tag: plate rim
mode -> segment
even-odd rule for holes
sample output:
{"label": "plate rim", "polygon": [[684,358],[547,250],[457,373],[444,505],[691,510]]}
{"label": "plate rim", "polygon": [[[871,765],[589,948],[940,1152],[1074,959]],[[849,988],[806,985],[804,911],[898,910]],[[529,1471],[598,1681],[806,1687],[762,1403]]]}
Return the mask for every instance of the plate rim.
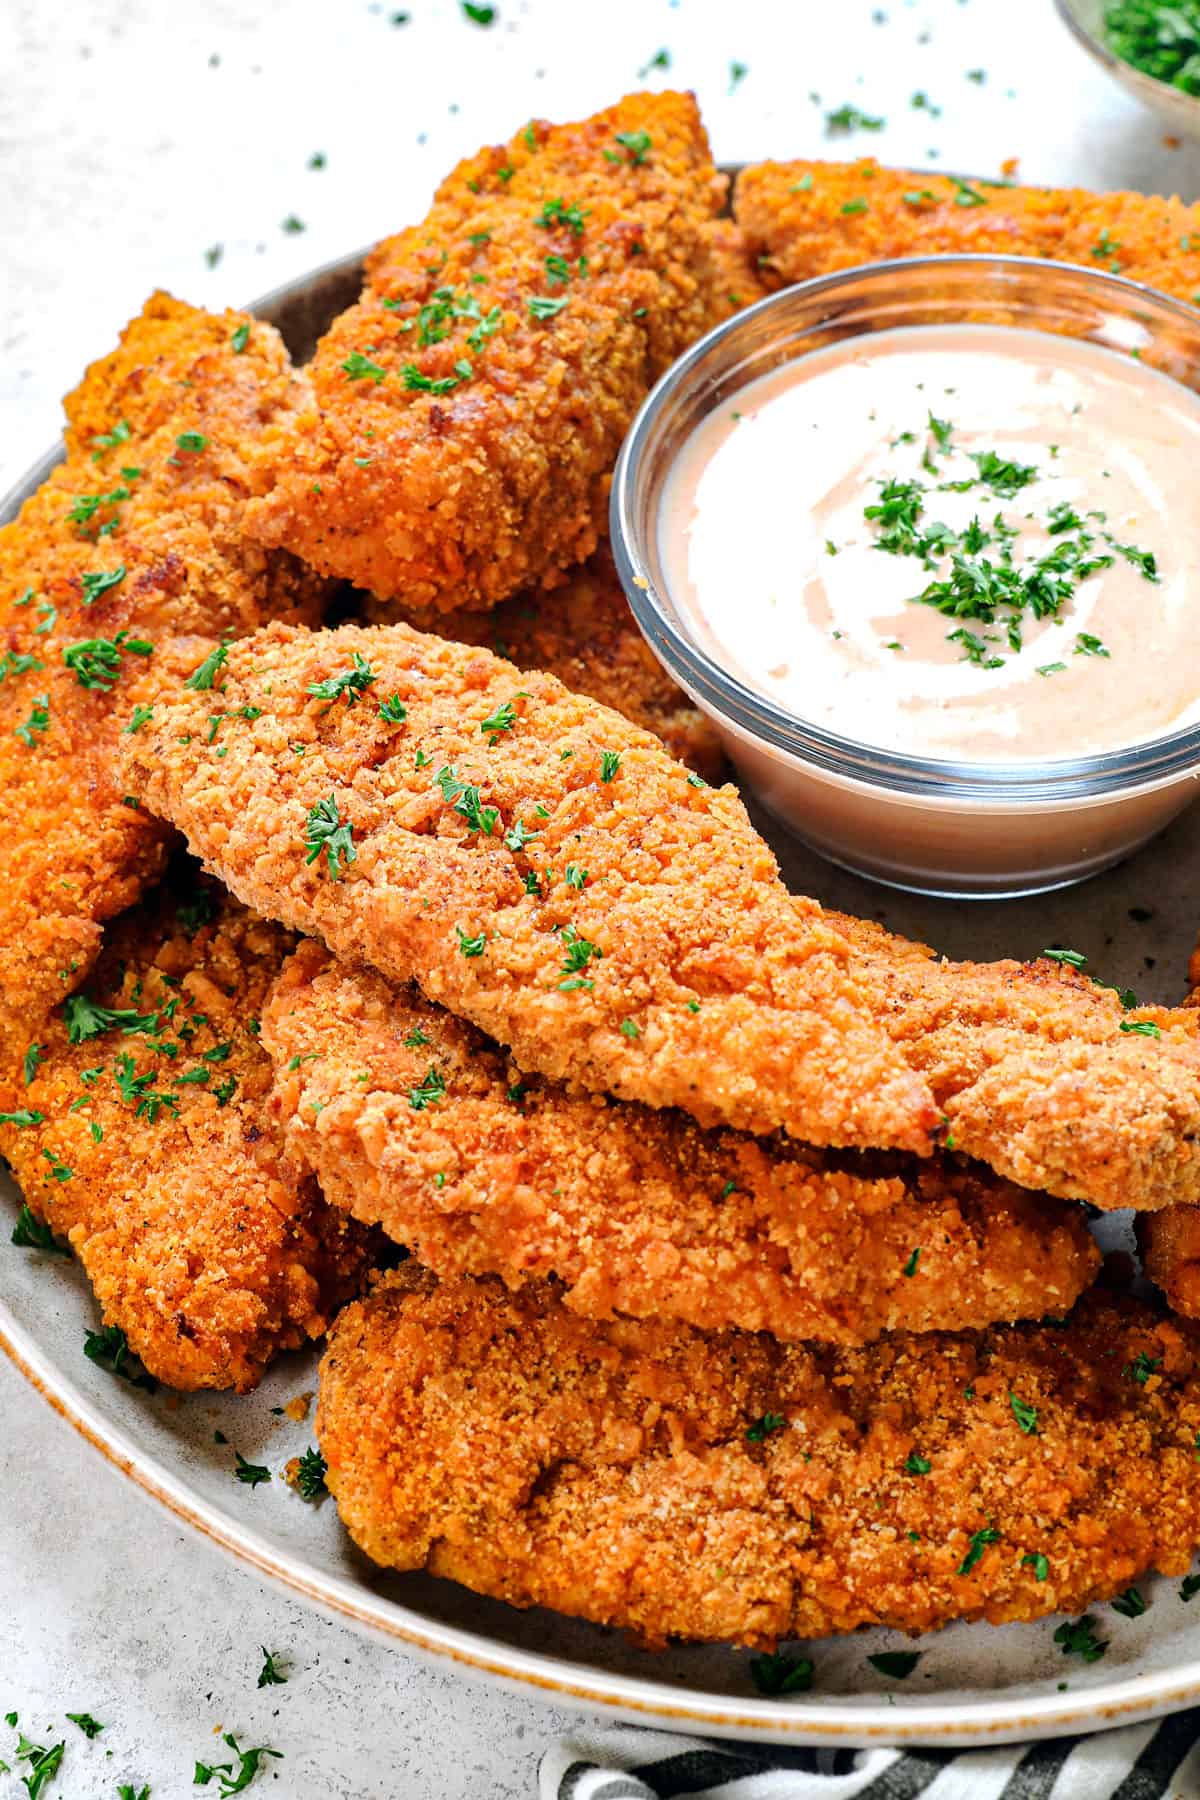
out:
{"label": "plate rim", "polygon": [[[976,1698],[924,1705],[909,1716],[883,1698],[820,1704],[798,1698],[780,1701],[692,1696],[687,1689],[613,1671],[592,1670],[563,1658],[499,1643],[484,1633],[429,1620],[401,1602],[319,1570],[204,1498],[160,1458],[143,1450],[60,1369],[0,1294],[0,1349],[46,1403],[148,1502],[162,1507],[195,1536],[270,1582],[273,1587],[369,1636],[403,1647],[428,1666],[453,1666],[524,1697],[593,1711],[608,1719],[729,1738],[801,1745],[978,1747],[1115,1728],[1167,1715],[1200,1700],[1200,1656],[1169,1671],[1127,1675],[1066,1698],[1051,1694],[1023,1699]],[[367,253],[361,249],[328,261],[271,289],[244,309],[271,322],[323,280],[349,276]],[[0,523],[7,523],[63,457],[59,446],[41,455],[0,500]]]}

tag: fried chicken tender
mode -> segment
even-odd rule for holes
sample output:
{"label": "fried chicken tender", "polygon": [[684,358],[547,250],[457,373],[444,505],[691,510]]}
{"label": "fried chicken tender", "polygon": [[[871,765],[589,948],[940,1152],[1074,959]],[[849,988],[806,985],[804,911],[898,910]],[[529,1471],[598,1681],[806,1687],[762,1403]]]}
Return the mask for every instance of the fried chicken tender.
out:
{"label": "fried chicken tender", "polygon": [[715,221],[710,230],[710,251],[713,261],[713,301],[708,323],[710,327],[763,298],[771,290],[764,279],[764,273],[745,233],[733,218],[723,217]]}
{"label": "fried chicken tender", "polygon": [[382,242],[369,257],[365,292],[320,341],[311,369],[316,403],[297,418],[278,459],[274,488],[249,510],[250,525],[264,543],[290,547],[312,565],[410,609],[486,608],[532,585],[555,586],[564,570],[592,554],[605,524],[611,469],[633,416],[652,383],[717,315],[715,273],[729,269],[712,228],[725,196],[692,95],[633,94],[583,122],[557,126],[533,120],[507,146],[486,147],[444,180],[424,221]]}
{"label": "fried chicken tender", "polygon": [[171,634],[244,632],[272,617],[314,619],[324,586],[287,556],[265,552],[241,532],[246,499],[256,480],[254,454],[295,407],[300,388],[277,332],[238,313],[210,315],[157,293],[125,331],[118,349],[90,368],[67,402],[66,459],[0,533],[0,786],[7,823],[0,845],[0,1068],[14,1061],[48,1009],[84,978],[99,949],[102,922],[129,905],[164,866],[168,833],[129,803],[111,771],[111,748],[132,722],[135,677]]}
{"label": "fried chicken tender", "polygon": [[568,1092],[555,1082],[522,1078],[502,1052],[472,1028],[371,972],[340,964],[311,939],[287,962],[263,1015],[263,1042],[276,1064],[276,1093],[293,1153],[317,1174],[326,1198],[369,1226],[377,1224],[441,1275],[498,1273],[510,1286],[558,1275],[565,1305],[586,1316],[675,1317],[707,1330],[734,1325],[783,1337],[861,1344],[889,1329],[953,1329],[1069,1309],[1100,1262],[1079,1209],[1031,1195],[956,1159],[923,1163],[890,1155],[820,1152],[784,1139],[761,1141],[728,1131],[705,1132],[683,1113]]}
{"label": "fried chicken tender", "polygon": [[1131,1299],[1089,1294],[1063,1324],[1003,1326],[978,1334],[897,1334],[861,1350],[780,1344],[765,1334],[703,1333],[665,1322],[586,1323],[563,1308],[548,1285],[511,1294],[497,1280],[443,1280],[408,1264],[338,1318],[322,1368],[317,1434],[343,1524],[374,1562],[400,1570],[423,1568],[520,1607],[536,1605],[630,1630],[654,1646],[671,1636],[761,1646],[882,1624],[916,1633],[959,1619],[1028,1620],[1106,1600],[1149,1569],[1182,1574],[1200,1537],[1200,1334]]}
{"label": "fried chicken tender", "polygon": [[122,1327],[132,1349],[154,1376],[176,1389],[251,1388],[275,1353],[322,1334],[336,1306],[356,1290],[365,1269],[366,1233],[324,1203],[313,1180],[287,1161],[282,1133],[268,1104],[272,1067],[256,1036],[258,1014],[292,940],[279,927],[257,919],[207,881],[194,879],[174,892],[166,888],[106,929],[105,945],[85,991],[73,995],[47,1023],[22,1076],[0,1092],[0,1144],[34,1213],[75,1248],[108,1323]]}
{"label": "fried chicken tender", "polygon": [[1141,1214],[1136,1222],[1138,1243],[1144,1272],[1163,1292],[1173,1311],[1188,1318],[1200,1318],[1200,1205],[1177,1205],[1152,1214]]}
{"label": "fried chicken tender", "polygon": [[[509,1047],[520,1068],[653,1105],[680,1105],[702,1123],[788,1133],[811,1142],[927,1151],[938,1116],[925,1087],[870,1017],[871,1000],[847,976],[848,946],[812,902],[793,900],[732,787],[712,788],[670,758],[655,738],[546,675],[399,625],[311,632],[276,624],[230,648],[215,691],[198,693],[170,679],[155,688],[154,721],[124,741],[124,777],[135,796],[183,829],[195,850],[244,902],[423,992]],[[207,718],[219,709],[228,719],[219,744],[207,742]]]}
{"label": "fried chicken tender", "polygon": [[[458,642],[487,647],[521,667],[549,671],[575,692],[599,701],[659,737],[671,754],[710,781],[719,778],[724,760],[718,736],[704,714],[694,706],[650,651],[630,611],[606,545],[551,596],[534,590],[487,612],[461,611],[444,614],[437,623],[440,635]],[[367,616],[380,616],[368,601]]]}
{"label": "fried chicken tender", "polygon": [[864,990],[873,994],[875,1016],[929,1086],[947,1121],[954,1146],[1024,1186],[1111,1209],[1155,1210],[1200,1200],[1200,1012],[1193,1008],[1124,1007],[1118,992],[1054,961],[971,963],[942,962],[933,951],[843,914],[825,915],[854,946],[853,967]]}
{"label": "fried chicken tender", "polygon": [[855,163],[767,162],[746,168],[736,182],[735,213],[752,254],[762,258],[765,277],[775,283],[796,281],[878,260],[928,254],[983,253],[1038,257],[1118,272],[1186,301],[1200,288],[1200,207],[1172,198],[1132,192],[1101,193],[1013,186],[883,168],[870,158]]}

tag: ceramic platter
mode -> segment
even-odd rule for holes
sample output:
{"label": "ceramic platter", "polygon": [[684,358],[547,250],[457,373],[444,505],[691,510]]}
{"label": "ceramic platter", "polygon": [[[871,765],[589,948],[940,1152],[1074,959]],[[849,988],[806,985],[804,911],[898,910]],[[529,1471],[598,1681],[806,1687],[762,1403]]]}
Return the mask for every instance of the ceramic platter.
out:
{"label": "ceramic platter", "polygon": [[[383,1575],[358,1554],[340,1529],[332,1503],[307,1506],[282,1481],[251,1489],[232,1478],[233,1449],[276,1470],[312,1442],[311,1420],[295,1424],[271,1410],[316,1387],[316,1353],[285,1357],[250,1397],[146,1395],[92,1365],[82,1354],[84,1334],[97,1323],[95,1304],[77,1266],[7,1245],[20,1200],[11,1181],[0,1174],[0,1345],[51,1404],[147,1496],[230,1555],[321,1609],[398,1646],[537,1696],[657,1726],[764,1740],[853,1745],[906,1741],[953,1745],[1061,1734],[1158,1715],[1200,1699],[1200,1605],[1183,1605],[1175,1581],[1141,1583],[1151,1604],[1143,1617],[1128,1621],[1100,1608],[1111,1649],[1095,1666],[1067,1660],[1053,1640],[1054,1620],[1027,1626],[956,1626],[925,1639],[917,1672],[902,1684],[875,1673],[866,1655],[907,1643],[895,1633],[871,1632],[811,1646],[817,1672],[811,1693],[774,1701],[756,1695],[745,1655],[725,1647],[676,1648],[656,1655],[633,1648],[622,1635],[540,1611],[518,1612],[426,1575]],[[1193,811],[1125,866],[1077,888],[1023,902],[955,904],[893,893],[831,867],[760,817],[792,887],[921,939],[956,957],[1028,956],[1057,941],[1084,950],[1108,979],[1135,986],[1144,999],[1175,1001],[1184,993],[1186,960],[1200,922],[1200,816]],[[294,356],[304,360],[325,324],[359,291],[360,258],[351,257],[274,292],[253,310],[280,327]],[[0,520],[8,519],[54,464],[52,453],[0,505]]]}

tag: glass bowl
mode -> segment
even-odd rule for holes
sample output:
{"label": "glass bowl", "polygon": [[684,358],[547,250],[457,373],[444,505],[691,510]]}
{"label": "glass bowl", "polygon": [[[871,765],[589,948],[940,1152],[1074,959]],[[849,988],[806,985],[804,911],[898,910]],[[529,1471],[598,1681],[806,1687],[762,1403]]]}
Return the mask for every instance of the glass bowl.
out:
{"label": "glass bowl", "polygon": [[1200,790],[1200,723],[1107,753],[1039,762],[951,761],[882,749],[806,722],[740,681],[707,652],[669,591],[656,538],[663,481],[679,449],[702,418],[761,375],[818,348],[893,327],[967,322],[1018,326],[1082,338],[1139,357],[1192,389],[1200,389],[1200,312],[1122,277],[1035,259],[982,256],[939,256],[878,263],[823,277],[776,293],[713,330],[667,371],[646,400],[624,444],[614,476],[609,519],[617,567],[634,615],[654,654],[713,722],[745,784],[774,815],[826,858],[888,885],[954,898],[1021,896],[1077,882],[1124,858],[1168,823]]}
{"label": "glass bowl", "polygon": [[1055,10],[1074,38],[1104,71],[1131,95],[1154,112],[1173,133],[1200,139],[1200,99],[1138,69],[1118,56],[1106,41],[1104,23],[1108,0],[1055,0]]}

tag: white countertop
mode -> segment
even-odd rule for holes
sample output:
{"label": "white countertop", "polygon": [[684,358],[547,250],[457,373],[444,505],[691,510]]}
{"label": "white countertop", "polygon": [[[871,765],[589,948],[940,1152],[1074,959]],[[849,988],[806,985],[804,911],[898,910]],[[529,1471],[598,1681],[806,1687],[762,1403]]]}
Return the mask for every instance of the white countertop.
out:
{"label": "white countertop", "polygon": [[[0,266],[4,355],[0,373],[0,490],[58,435],[58,399],[156,285],[203,304],[239,303],[418,216],[433,184],[460,154],[514,131],[528,115],[577,116],[638,85],[638,70],[666,47],[672,66],[649,79],[697,88],[720,160],[795,154],[860,154],[993,176],[1014,155],[1026,180],[1200,194],[1200,149],[1168,149],[1158,122],[1124,99],[1071,43],[1045,0],[737,0],[496,0],[498,21],[486,30],[464,21],[457,0],[186,0],[5,0],[0,10]],[[76,1438],[5,1363],[0,1372],[0,1712],[16,1708],[31,1735],[66,1732],[69,1757],[46,1799],[114,1800],[117,1782],[150,1783],[154,1800],[193,1793],[192,1763],[215,1756],[214,1725],[283,1751],[252,1791],[352,1800],[385,1794],[407,1800],[532,1800],[537,1755],[567,1716],[429,1666],[314,1615],[183,1535]],[[847,100],[888,120],[883,131],[825,140],[823,115]],[[288,1686],[256,1689],[264,1644],[293,1671]],[[107,1727],[93,1744],[62,1717],[88,1710]],[[0,1776],[0,1800],[22,1793],[15,1777]],[[919,90],[941,113],[910,104]],[[748,70],[730,91],[732,62]]]}

